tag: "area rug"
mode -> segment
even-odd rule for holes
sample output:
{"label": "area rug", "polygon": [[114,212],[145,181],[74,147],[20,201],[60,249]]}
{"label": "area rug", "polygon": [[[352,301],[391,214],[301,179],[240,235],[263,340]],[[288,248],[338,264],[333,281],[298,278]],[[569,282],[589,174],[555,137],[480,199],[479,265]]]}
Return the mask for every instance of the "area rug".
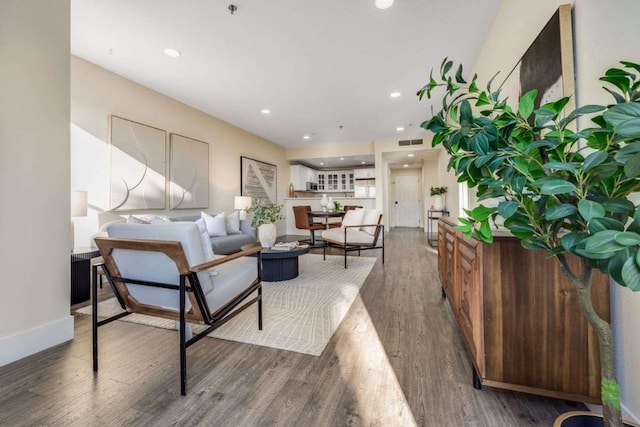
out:
{"label": "area rug", "polygon": [[[297,278],[287,281],[263,283],[263,330],[259,331],[257,325],[257,305],[252,306],[210,334],[210,337],[270,347],[319,356],[347,313],[377,259],[369,257],[348,257],[348,269],[344,269],[344,258],[340,256],[328,256],[324,262],[321,255],[307,254],[299,258],[300,274]],[[120,319],[123,321],[174,330],[177,322],[149,316],[134,314]],[[112,298],[99,303],[98,309],[99,317],[109,317],[122,311],[116,299]],[[91,306],[76,310],[76,313],[91,315]]]}

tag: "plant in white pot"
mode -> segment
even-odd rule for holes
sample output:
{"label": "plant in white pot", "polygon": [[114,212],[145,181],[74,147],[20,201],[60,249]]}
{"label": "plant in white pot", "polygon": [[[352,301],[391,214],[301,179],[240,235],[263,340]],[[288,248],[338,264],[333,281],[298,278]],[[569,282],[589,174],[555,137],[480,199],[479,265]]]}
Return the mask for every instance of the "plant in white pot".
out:
{"label": "plant in white pot", "polygon": [[272,204],[263,204],[261,201],[256,199],[253,205],[247,211],[253,214],[251,226],[258,229],[258,239],[264,248],[271,248],[275,243],[277,235],[275,222],[284,219],[284,217],[281,212],[284,205]]}
{"label": "plant in white pot", "polygon": [[430,186],[430,196],[434,197],[434,201],[433,208],[434,211],[442,211],[446,209],[444,201],[444,196],[447,192],[447,187],[445,186],[440,187],[436,187]]}
{"label": "plant in white pot", "polygon": [[[568,97],[534,108],[537,90],[529,91],[519,99],[517,110],[511,108],[490,83],[482,91],[477,84],[475,75],[469,83],[464,79],[461,65],[453,72],[453,63],[445,58],[438,77],[432,77],[417,95],[430,97],[433,90],[439,87],[445,90],[442,110],[423,123],[422,127],[434,133],[432,146],[442,145],[450,156],[449,168],[455,169],[459,182],[466,182],[470,188],[476,188],[479,201],[496,198],[500,200],[496,207],[479,206],[467,212],[468,218],[461,219],[458,229],[485,242],[493,241],[491,222],[498,214],[505,219],[504,224],[526,249],[545,251],[559,263],[562,271],[576,287],[581,311],[598,337],[601,368],[601,394],[605,425],[623,426],[614,358],[614,347],[611,326],[594,309],[591,299],[591,279],[594,268],[608,274],[620,285],[640,292],[640,211],[629,196],[640,189],[640,79],[640,65],[621,61],[622,67],[609,69],[601,79],[609,85],[604,89],[614,97],[610,105],[585,105],[573,111],[564,111]],[[567,252],[581,257],[581,267],[577,272],[567,263]],[[582,116],[583,125],[579,132],[573,130],[574,122]]]}

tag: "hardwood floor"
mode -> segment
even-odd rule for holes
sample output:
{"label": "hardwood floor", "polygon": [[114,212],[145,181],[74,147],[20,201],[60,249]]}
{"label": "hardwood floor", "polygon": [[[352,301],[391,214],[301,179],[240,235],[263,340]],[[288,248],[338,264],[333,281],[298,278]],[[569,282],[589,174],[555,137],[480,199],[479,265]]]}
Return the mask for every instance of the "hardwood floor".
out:
{"label": "hardwood floor", "polygon": [[[416,229],[395,229],[387,236],[385,266],[378,261],[345,319],[320,357],[207,338],[188,349],[188,396],[180,397],[179,386],[177,334],[171,331],[122,322],[115,322],[100,328],[100,371],[94,377],[91,366],[91,329],[89,316],[75,315],[75,340],[0,368],[0,426],[52,425],[56,426],[117,425],[291,426],[549,426],[560,413],[573,409],[562,401],[484,387],[480,392],[472,388],[470,362],[447,302],[441,299],[435,252],[427,245],[425,233]],[[376,256],[379,251],[366,251],[362,256]]]}

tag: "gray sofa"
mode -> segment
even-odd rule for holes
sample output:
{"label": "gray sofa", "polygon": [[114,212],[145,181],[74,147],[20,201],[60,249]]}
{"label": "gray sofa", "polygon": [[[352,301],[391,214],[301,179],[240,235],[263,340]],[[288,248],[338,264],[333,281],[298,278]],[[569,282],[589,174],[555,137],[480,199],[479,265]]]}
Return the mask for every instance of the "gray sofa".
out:
{"label": "gray sofa", "polygon": [[[210,237],[213,251],[215,254],[224,255],[240,251],[240,249],[243,245],[255,243],[257,240],[256,228],[251,227],[251,220],[240,220],[240,234],[233,234],[225,236]],[[106,236],[106,227],[114,223],[127,222],[121,215],[128,215],[109,211],[98,214],[100,232],[92,237]],[[200,215],[185,216],[167,217],[174,222],[194,222],[200,218]],[[133,214],[136,215],[145,215],[143,214]]]}
{"label": "gray sofa", "polygon": [[[216,254],[229,254],[240,251],[240,248],[244,245],[254,243],[257,241],[256,229],[251,226],[251,220],[240,220],[240,228],[241,234],[234,234],[223,236],[210,237],[213,251]],[[200,218],[199,214],[193,216],[169,217],[172,221],[177,222],[184,221],[193,222]]]}

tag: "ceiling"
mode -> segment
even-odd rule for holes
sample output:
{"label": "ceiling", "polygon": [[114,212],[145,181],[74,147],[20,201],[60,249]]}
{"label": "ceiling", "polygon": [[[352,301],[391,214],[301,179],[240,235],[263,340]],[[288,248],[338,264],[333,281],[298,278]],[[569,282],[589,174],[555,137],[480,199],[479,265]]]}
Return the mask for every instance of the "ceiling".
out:
{"label": "ceiling", "polygon": [[[71,50],[73,54],[136,82],[231,123],[284,147],[370,142],[374,140],[419,138],[425,135],[419,124],[430,116],[430,103],[418,101],[415,93],[425,84],[431,69],[437,68],[445,55],[471,68],[497,12],[501,0],[484,0],[481,6],[470,0],[397,0],[391,8],[382,11],[374,7],[374,0],[335,0],[313,1],[289,0],[232,0],[237,9],[232,15],[228,9],[230,1],[214,0],[72,0]],[[171,58],[162,53],[166,47],[181,51],[180,58]],[[391,92],[401,92],[401,97],[391,98]],[[270,114],[262,114],[261,109],[270,109]]]}

